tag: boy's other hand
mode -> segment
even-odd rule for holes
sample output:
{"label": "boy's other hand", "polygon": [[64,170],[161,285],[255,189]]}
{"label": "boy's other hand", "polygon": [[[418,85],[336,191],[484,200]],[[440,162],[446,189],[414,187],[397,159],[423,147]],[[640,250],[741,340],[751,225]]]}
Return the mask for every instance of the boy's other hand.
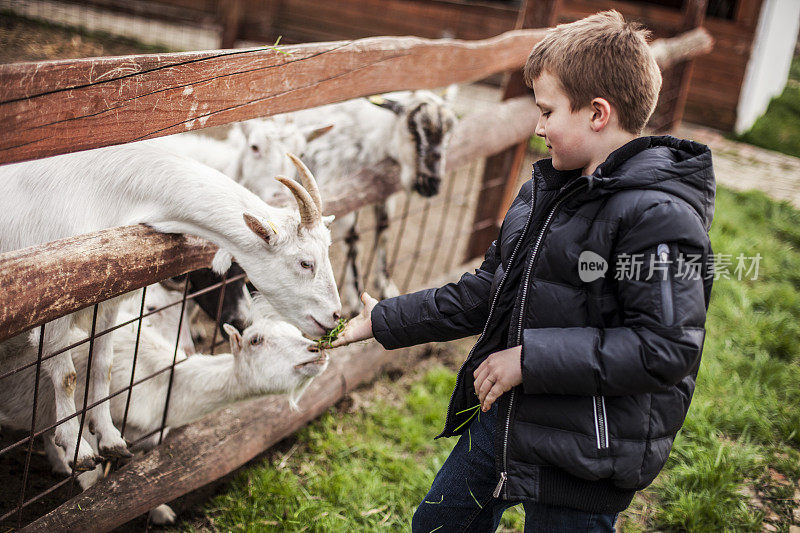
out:
{"label": "boy's other hand", "polygon": [[493,403],[505,392],[522,383],[521,358],[521,345],[493,353],[478,367],[474,373],[475,380],[474,385],[483,412],[488,411]]}
{"label": "boy's other hand", "polygon": [[373,337],[371,319],[371,311],[379,301],[371,297],[368,293],[364,292],[361,296],[361,300],[364,305],[364,307],[359,315],[349,321],[343,330],[335,341],[331,343],[331,347],[334,348],[355,342],[368,339]]}

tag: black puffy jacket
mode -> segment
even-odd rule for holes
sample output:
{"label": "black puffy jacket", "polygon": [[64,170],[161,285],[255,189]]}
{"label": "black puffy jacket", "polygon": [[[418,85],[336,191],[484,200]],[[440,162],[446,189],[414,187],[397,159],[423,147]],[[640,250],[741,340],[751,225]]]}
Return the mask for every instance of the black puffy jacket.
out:
{"label": "black puffy jacket", "polygon": [[[709,148],[697,143],[667,136],[638,138],[618,149],[590,176],[553,170],[550,158],[535,163],[532,180],[525,184],[506,215],[498,239],[491,245],[479,270],[463,275],[459,282],[382,301],[371,311],[375,338],[388,349],[482,333],[459,372],[441,437],[463,433],[469,412],[458,413],[478,403],[471,374],[490,353],[521,344],[523,383],[500,397],[496,447],[497,497],[514,500],[525,499],[594,512],[617,512],[628,506],[635,491],[650,484],[666,461],[674,439],[685,418],[693,392],[705,334],[704,325],[712,281],[712,254],[708,234],[713,214],[715,187]],[[598,266],[607,261],[607,272],[593,281],[579,271],[579,260],[588,258]]]}

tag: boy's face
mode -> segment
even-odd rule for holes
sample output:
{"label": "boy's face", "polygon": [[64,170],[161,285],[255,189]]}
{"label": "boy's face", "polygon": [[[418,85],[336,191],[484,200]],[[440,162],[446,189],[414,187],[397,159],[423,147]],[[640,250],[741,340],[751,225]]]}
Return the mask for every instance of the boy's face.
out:
{"label": "boy's face", "polygon": [[557,78],[545,71],[533,81],[536,101],[541,113],[535,132],[538,136],[543,137],[551,155],[554,169],[561,170],[585,169],[591,162],[591,107],[587,106],[574,112],[571,111],[569,99],[563,91]]}

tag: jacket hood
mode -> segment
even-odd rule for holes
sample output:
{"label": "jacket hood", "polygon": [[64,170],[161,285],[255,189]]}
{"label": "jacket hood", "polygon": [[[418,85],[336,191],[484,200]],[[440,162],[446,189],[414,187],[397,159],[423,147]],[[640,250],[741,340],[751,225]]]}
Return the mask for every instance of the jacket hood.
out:
{"label": "jacket hood", "polygon": [[615,150],[590,176],[580,176],[578,171],[559,172],[553,169],[551,159],[540,160],[537,164],[547,183],[581,181],[588,182],[587,198],[627,189],[656,189],[677,196],[693,207],[703,221],[705,230],[709,230],[713,218],[715,191],[715,180],[710,149],[703,144],[670,136],[650,136],[637,138]]}

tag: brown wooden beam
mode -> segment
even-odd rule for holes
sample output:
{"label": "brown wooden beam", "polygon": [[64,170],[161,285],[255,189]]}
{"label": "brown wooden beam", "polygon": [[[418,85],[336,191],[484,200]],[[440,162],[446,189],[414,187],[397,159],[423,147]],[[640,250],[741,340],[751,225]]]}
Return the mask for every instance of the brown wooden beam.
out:
{"label": "brown wooden beam", "polygon": [[[487,159],[483,175],[479,198],[473,220],[473,228],[464,259],[466,260],[483,255],[489,244],[496,237],[499,230],[499,221],[507,209],[506,199],[512,197],[526,147],[523,142]],[[520,9],[516,25],[517,30],[528,28],[547,28],[557,24],[561,0],[525,0]],[[503,89],[503,100],[531,93],[524,83],[521,69],[516,68],[506,78]]]}
{"label": "brown wooden beam", "polygon": [[218,0],[218,14],[222,27],[222,31],[220,43],[220,47],[224,49],[234,48],[235,43],[238,37],[240,27],[243,14],[243,0]]}
{"label": "brown wooden beam", "polygon": [[[669,132],[678,127],[682,119],[689,90],[694,61],[690,58],[664,71],[664,76],[661,93],[665,100],[653,124],[656,132],[661,133]],[[683,12],[682,33],[699,28],[704,23],[708,0],[684,0]]]}
{"label": "brown wooden beam", "polygon": [[0,65],[0,159],[0,163],[15,162],[160,136],[310,107],[392,90],[433,88],[472,81],[522,65],[531,47],[542,38],[543,30],[514,31],[483,41],[431,40],[409,37],[379,37],[354,41],[287,46],[276,50],[269,47],[241,50],[191,52]]}

